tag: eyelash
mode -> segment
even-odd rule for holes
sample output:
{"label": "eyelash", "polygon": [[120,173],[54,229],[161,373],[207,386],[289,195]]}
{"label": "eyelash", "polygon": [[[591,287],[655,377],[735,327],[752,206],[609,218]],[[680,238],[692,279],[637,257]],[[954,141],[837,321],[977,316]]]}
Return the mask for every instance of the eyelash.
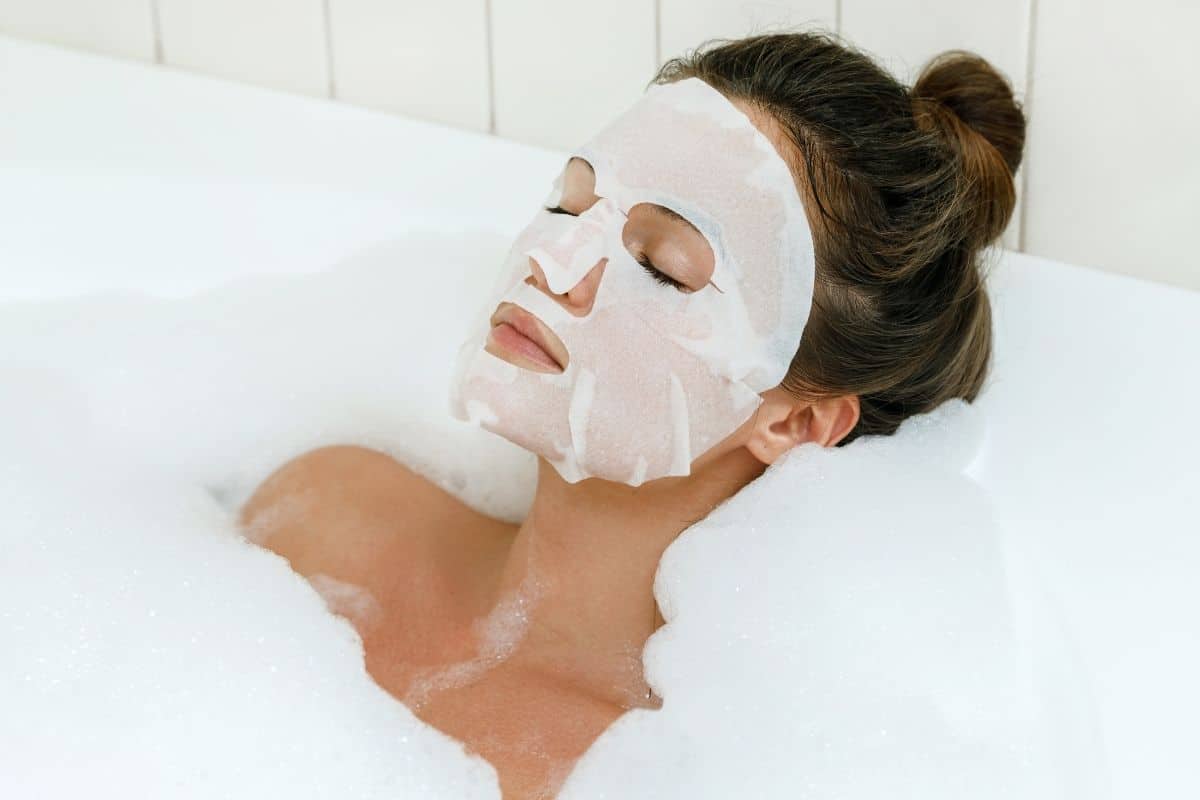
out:
{"label": "eyelash", "polygon": [[[661,284],[671,286],[676,289],[682,291],[687,291],[686,287],[679,281],[655,267],[644,254],[635,257],[635,261],[645,269],[651,276],[655,280]],[[565,214],[573,216],[578,216],[558,206],[544,208],[547,212],[558,214]]]}

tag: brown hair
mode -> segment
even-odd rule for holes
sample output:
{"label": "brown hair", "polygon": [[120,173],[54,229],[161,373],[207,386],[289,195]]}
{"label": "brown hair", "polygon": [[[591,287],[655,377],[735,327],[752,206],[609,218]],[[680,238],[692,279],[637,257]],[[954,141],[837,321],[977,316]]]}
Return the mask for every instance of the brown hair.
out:
{"label": "brown hair", "polygon": [[650,83],[667,83],[696,76],[726,95],[770,112],[796,150],[786,155],[794,173],[805,178],[816,253],[816,282],[811,313],[797,352],[781,385],[802,400],[853,393],[859,397],[860,419],[838,446],[865,434],[890,434],[910,415],[927,412],[952,397],[974,401],[988,373],[991,357],[991,313],[979,251],[1002,235],[1016,205],[1014,175],[1022,159],[1026,119],[1006,79],[979,55],[963,50],[947,51],[925,63],[911,91],[862,52],[827,31],[759,34],[738,40],[711,40],[663,65]]}

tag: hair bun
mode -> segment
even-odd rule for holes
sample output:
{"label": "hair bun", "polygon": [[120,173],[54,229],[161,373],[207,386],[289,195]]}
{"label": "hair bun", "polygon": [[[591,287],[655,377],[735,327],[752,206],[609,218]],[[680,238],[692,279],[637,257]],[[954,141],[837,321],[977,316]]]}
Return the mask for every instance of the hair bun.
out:
{"label": "hair bun", "polygon": [[914,119],[920,130],[938,130],[960,162],[965,181],[964,191],[974,195],[968,199],[979,212],[973,237],[976,245],[982,246],[999,237],[1006,227],[1016,203],[1014,176],[1022,160],[1026,127],[1025,115],[1015,98],[1009,82],[984,58],[966,50],[950,50],[937,55],[924,65],[911,91]]}

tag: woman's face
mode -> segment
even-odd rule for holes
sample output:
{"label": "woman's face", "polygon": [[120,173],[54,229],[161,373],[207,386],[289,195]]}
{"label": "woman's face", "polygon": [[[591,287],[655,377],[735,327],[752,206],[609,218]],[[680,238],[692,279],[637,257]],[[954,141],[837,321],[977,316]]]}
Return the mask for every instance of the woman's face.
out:
{"label": "woman's face", "polygon": [[451,402],[455,413],[544,456],[570,482],[593,476],[635,485],[657,477],[688,474],[692,461],[744,423],[761,401],[758,393],[776,385],[785,373],[808,317],[813,279],[812,240],[804,210],[787,164],[741,108],[699,79],[650,88],[640,101],[569,156],[541,210],[517,237],[475,336],[463,346]]}

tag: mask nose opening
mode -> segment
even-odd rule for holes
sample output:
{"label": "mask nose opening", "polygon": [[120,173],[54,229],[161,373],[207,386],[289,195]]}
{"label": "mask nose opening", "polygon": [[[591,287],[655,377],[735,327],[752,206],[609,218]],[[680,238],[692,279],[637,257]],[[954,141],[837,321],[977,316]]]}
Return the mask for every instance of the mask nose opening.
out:
{"label": "mask nose opening", "polygon": [[607,255],[614,229],[620,234],[622,213],[610,198],[599,198],[591,207],[576,217],[564,216],[553,231],[524,253],[535,261],[542,271],[551,292],[557,295],[564,295],[577,285]]}

